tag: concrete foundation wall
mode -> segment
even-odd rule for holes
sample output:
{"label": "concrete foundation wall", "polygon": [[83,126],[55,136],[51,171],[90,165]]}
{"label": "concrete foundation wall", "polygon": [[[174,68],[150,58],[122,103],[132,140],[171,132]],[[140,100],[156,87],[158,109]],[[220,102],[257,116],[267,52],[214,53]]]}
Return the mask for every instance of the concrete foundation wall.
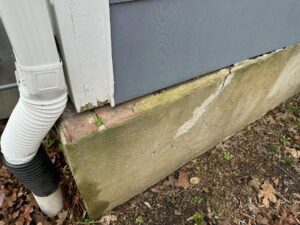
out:
{"label": "concrete foundation wall", "polygon": [[[94,111],[77,115],[69,108],[64,115],[60,125],[60,134],[63,144],[66,157],[84,200],[90,216],[97,217],[153,185],[190,160],[200,155],[221,141],[262,116],[269,110],[275,107],[288,98],[300,91],[300,45],[296,45],[252,60],[239,63],[233,66],[173,87],[159,93],[134,100],[120,105],[113,109],[109,107],[103,107]],[[102,126],[99,118],[105,122]]]}

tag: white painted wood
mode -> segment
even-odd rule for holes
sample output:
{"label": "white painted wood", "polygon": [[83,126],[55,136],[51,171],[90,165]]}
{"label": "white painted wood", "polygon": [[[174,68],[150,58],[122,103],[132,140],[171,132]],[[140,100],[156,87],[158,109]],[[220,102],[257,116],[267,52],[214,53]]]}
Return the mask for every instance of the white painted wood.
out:
{"label": "white painted wood", "polygon": [[113,96],[114,90],[113,68],[112,63],[111,40],[109,5],[109,0],[53,0],[55,19],[57,24],[57,31],[65,67],[69,86],[70,95],[78,113],[79,112],[102,105],[103,103],[108,102],[113,106],[114,102]]}

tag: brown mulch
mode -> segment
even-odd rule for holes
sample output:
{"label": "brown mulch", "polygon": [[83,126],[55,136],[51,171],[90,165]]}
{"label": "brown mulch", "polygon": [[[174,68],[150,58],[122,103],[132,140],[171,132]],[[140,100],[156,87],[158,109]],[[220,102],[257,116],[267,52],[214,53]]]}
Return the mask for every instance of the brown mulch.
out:
{"label": "brown mulch", "polygon": [[[206,153],[188,163],[167,178],[123,205],[110,212],[102,218],[96,221],[89,219],[70,171],[64,160],[55,131],[51,131],[45,140],[44,143],[52,160],[61,173],[62,181],[61,183],[65,198],[65,209],[55,218],[47,218],[40,211],[29,191],[8,172],[0,161],[0,224],[102,224],[106,225],[113,224],[123,225],[132,224],[146,224],[151,225],[162,224],[177,225],[181,224],[202,225],[211,225],[215,224],[228,225],[234,224],[257,225],[295,225],[300,224],[300,93],[273,110],[259,120],[249,125],[229,139],[222,142]],[[5,125],[4,121],[0,126],[0,134]]]}

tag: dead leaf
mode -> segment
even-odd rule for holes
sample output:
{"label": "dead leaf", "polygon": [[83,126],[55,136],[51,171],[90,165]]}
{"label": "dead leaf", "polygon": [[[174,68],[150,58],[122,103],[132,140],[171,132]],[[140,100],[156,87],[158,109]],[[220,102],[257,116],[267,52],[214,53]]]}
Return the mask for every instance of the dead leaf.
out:
{"label": "dead leaf", "polygon": [[19,218],[15,223],[15,225],[24,225],[24,223],[25,223],[23,218]]}
{"label": "dead leaf", "polygon": [[279,178],[273,177],[272,176],[272,180],[276,187],[277,185],[278,187],[279,182]]}
{"label": "dead leaf", "polygon": [[6,194],[5,196],[5,193],[0,193],[0,208],[2,208],[4,204],[5,198]]}
{"label": "dead leaf", "polygon": [[298,164],[294,164],[292,165],[297,173],[300,173],[300,163],[296,163]]}
{"label": "dead leaf", "polygon": [[184,171],[180,171],[178,179],[175,183],[175,187],[181,187],[185,190],[188,189],[190,185],[189,180],[187,173],[187,172]]}
{"label": "dead leaf", "polygon": [[113,222],[117,221],[117,216],[115,215],[107,215],[103,217],[102,217],[100,221],[101,224],[104,225],[110,225],[111,222]]}
{"label": "dead leaf", "polygon": [[298,214],[300,213],[300,208],[299,204],[294,204],[292,205],[288,205],[288,207],[295,217],[299,215]]}
{"label": "dead leaf", "polygon": [[66,210],[63,211],[58,214],[58,219],[56,221],[57,225],[63,225],[65,220],[66,220],[68,213]]}
{"label": "dead leaf", "polygon": [[224,151],[228,149],[229,149],[229,145],[225,143],[221,142],[220,143],[216,145],[216,149]]}
{"label": "dead leaf", "polygon": [[72,198],[72,204],[74,205],[78,204],[78,203],[80,199],[81,198],[77,195],[74,195]]}
{"label": "dead leaf", "polygon": [[203,192],[207,194],[208,192],[209,194],[209,189],[205,187],[201,190],[205,191]]}
{"label": "dead leaf", "polygon": [[272,125],[277,123],[275,119],[274,119],[272,115],[270,115],[266,117],[266,120],[268,124]]}
{"label": "dead leaf", "polygon": [[190,179],[190,183],[194,185],[196,185],[200,183],[200,179],[197,177],[193,177]]}
{"label": "dead leaf", "polygon": [[[161,190],[157,188],[151,188],[150,190],[155,193],[161,193]],[[164,183],[163,185],[167,186],[168,185]]]}
{"label": "dead leaf", "polygon": [[284,209],[281,215],[280,221],[281,223],[279,224],[286,225],[284,224],[294,225],[298,224],[294,216],[291,214],[285,209]]}
{"label": "dead leaf", "polygon": [[263,197],[263,203],[266,208],[269,208],[270,201],[274,203],[278,202],[277,201],[277,199],[275,195],[276,193],[276,191],[271,184],[267,181],[266,180],[262,186],[261,184],[261,188],[262,188],[259,192],[258,197],[261,198]]}
{"label": "dead leaf", "polygon": [[276,120],[281,120],[286,121],[284,120],[288,119],[289,115],[286,111],[285,113],[280,113],[276,114]]}
{"label": "dead leaf", "polygon": [[10,175],[10,174],[6,167],[3,165],[0,169],[0,177],[9,177]]}
{"label": "dead leaf", "polygon": [[12,194],[6,197],[4,207],[8,208],[12,207],[15,202],[17,199],[17,197],[16,192],[13,192]]}
{"label": "dead leaf", "polygon": [[37,224],[47,225],[51,225],[51,223],[47,220],[47,216],[46,216],[39,210],[37,209],[39,208],[34,208],[34,212],[32,213],[32,217],[33,221]]}
{"label": "dead leaf", "polygon": [[180,170],[179,175],[178,179],[174,178],[174,176],[169,176],[168,180],[163,183],[164,186],[179,187],[184,188],[185,190],[189,188],[190,184],[189,179],[187,174],[188,173],[184,171],[181,171]]}
{"label": "dead leaf", "polygon": [[149,202],[144,202],[144,203],[150,210],[152,208]]}
{"label": "dead leaf", "polygon": [[16,224],[23,224],[21,225],[25,224],[27,225],[31,224],[32,218],[31,219],[31,214],[33,211],[33,207],[31,205],[27,204],[26,204],[21,207],[20,214],[16,222]]}
{"label": "dead leaf", "polygon": [[260,215],[257,216],[256,221],[258,224],[263,225],[268,225],[269,224],[269,220],[265,217],[260,214]]}
{"label": "dead leaf", "polygon": [[[296,135],[298,133],[297,130],[297,126],[291,126],[293,127],[289,127],[288,130],[289,131],[294,134]],[[296,136],[293,138],[297,141],[295,138],[296,137],[298,136]],[[299,141],[300,141],[300,140],[299,139]]]}
{"label": "dead leaf", "polygon": [[298,193],[292,193],[292,195],[295,199],[296,198],[300,200],[300,194]]}
{"label": "dead leaf", "polygon": [[261,185],[258,178],[256,177],[252,177],[252,178],[248,183],[248,185],[252,187],[256,192],[259,192],[260,190],[260,185]]}
{"label": "dead leaf", "polygon": [[300,151],[295,149],[296,148],[293,148],[285,146],[285,148],[295,159],[299,159],[300,157]]}
{"label": "dead leaf", "polygon": [[282,200],[278,199],[275,206],[276,209],[279,209],[281,205],[281,201]]}
{"label": "dead leaf", "polygon": [[165,186],[169,186],[174,187],[175,185],[176,180],[173,176],[169,176],[168,179],[169,180],[167,180],[162,184]]}
{"label": "dead leaf", "polygon": [[14,220],[19,216],[20,212],[18,209],[17,211],[13,212],[12,217],[13,221]]}

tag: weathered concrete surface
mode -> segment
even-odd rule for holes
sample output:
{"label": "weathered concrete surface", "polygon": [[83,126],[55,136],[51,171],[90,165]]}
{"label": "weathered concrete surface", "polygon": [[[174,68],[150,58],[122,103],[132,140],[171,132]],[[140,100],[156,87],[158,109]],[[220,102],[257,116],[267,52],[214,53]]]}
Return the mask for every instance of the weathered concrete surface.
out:
{"label": "weathered concrete surface", "polygon": [[[93,112],[75,117],[70,112],[65,115],[60,127],[60,133],[64,146],[64,152],[84,200],[90,216],[96,217],[122,203],[156,183],[187,162],[203,153],[224,139],[241,129],[249,123],[263,116],[266,112],[300,91],[300,45],[298,45],[238,64],[234,66],[171,88],[160,93],[144,97],[124,104],[112,109],[108,107],[100,108]],[[96,116],[101,117],[106,123],[96,130],[94,123]]]}

